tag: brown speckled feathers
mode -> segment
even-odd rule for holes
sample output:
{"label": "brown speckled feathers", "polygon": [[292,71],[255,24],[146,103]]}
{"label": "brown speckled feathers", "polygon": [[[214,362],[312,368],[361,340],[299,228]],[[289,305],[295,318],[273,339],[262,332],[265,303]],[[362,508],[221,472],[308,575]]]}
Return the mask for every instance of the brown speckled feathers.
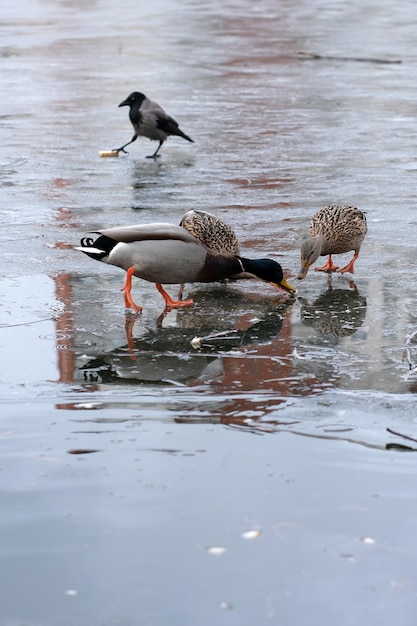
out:
{"label": "brown speckled feathers", "polygon": [[195,237],[202,244],[211,251],[222,254],[240,255],[239,243],[236,235],[233,230],[227,223],[208,212],[202,211],[190,210],[182,218],[180,225]]}
{"label": "brown speckled feathers", "polygon": [[320,253],[321,256],[332,254],[340,254],[353,250],[358,253],[367,231],[366,217],[360,210],[352,206],[343,206],[332,204],[321,209],[314,215],[309,228],[309,237],[320,236],[324,238]]}

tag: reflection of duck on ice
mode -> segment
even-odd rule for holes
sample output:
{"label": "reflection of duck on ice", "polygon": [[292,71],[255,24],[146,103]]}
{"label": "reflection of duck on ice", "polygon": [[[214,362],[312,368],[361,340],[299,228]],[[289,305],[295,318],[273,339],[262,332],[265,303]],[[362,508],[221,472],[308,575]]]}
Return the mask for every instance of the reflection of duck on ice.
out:
{"label": "reflection of duck on ice", "polygon": [[[205,327],[206,335],[198,346],[193,347],[192,342],[196,333],[196,327],[173,327],[150,329],[142,337],[133,338],[131,325],[127,322],[127,344],[109,352],[90,359],[80,367],[84,379],[100,380],[105,383],[116,382],[124,382],[129,379],[136,382],[169,382],[186,383],[204,377],[211,377],[219,372],[219,356],[232,350],[240,350],[247,346],[265,344],[279,336],[282,326],[285,312],[292,303],[286,303],[243,330],[237,330],[233,327],[223,331],[210,333],[209,326]],[[130,320],[135,321],[137,316],[131,316]],[[223,317],[228,323],[228,317]],[[200,324],[199,331],[203,330]]]}
{"label": "reflection of duck on ice", "polygon": [[303,298],[299,298],[302,304],[301,313],[301,320],[304,325],[311,326],[321,334],[334,337],[346,337],[355,333],[362,325],[364,321],[366,313],[366,298],[360,295],[355,284],[351,282],[352,289],[334,289],[330,286],[328,290],[322,294],[311,304]]}

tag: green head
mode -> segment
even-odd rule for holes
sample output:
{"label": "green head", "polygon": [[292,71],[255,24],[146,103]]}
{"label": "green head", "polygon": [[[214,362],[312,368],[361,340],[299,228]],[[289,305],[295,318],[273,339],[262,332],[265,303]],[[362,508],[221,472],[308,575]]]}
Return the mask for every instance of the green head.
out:
{"label": "green head", "polygon": [[281,289],[293,295],[298,291],[288,283],[284,277],[282,268],[280,264],[270,259],[262,259],[252,260],[238,257],[242,265],[244,271],[252,274],[262,280],[270,283],[276,287]]}

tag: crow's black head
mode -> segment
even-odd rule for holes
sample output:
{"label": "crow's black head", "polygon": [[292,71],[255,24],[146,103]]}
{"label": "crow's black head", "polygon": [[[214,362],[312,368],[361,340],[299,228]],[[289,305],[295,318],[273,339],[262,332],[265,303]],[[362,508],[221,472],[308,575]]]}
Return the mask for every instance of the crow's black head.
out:
{"label": "crow's black head", "polygon": [[140,106],[145,99],[146,97],[145,95],[139,92],[132,92],[126,99],[119,104],[119,107],[126,106],[133,107],[131,106],[136,106],[140,107]]}

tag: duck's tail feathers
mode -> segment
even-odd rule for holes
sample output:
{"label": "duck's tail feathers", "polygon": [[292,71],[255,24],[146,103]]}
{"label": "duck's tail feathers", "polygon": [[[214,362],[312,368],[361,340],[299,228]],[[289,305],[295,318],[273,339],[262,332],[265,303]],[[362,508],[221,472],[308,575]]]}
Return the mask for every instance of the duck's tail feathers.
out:
{"label": "duck's tail feathers", "polygon": [[75,250],[80,251],[84,253],[90,257],[97,260],[101,260],[107,255],[109,251],[103,246],[103,248],[96,247],[95,243],[96,244],[101,240],[105,242],[107,238],[102,236],[95,240],[89,237],[82,238],[79,246],[74,247]]}

